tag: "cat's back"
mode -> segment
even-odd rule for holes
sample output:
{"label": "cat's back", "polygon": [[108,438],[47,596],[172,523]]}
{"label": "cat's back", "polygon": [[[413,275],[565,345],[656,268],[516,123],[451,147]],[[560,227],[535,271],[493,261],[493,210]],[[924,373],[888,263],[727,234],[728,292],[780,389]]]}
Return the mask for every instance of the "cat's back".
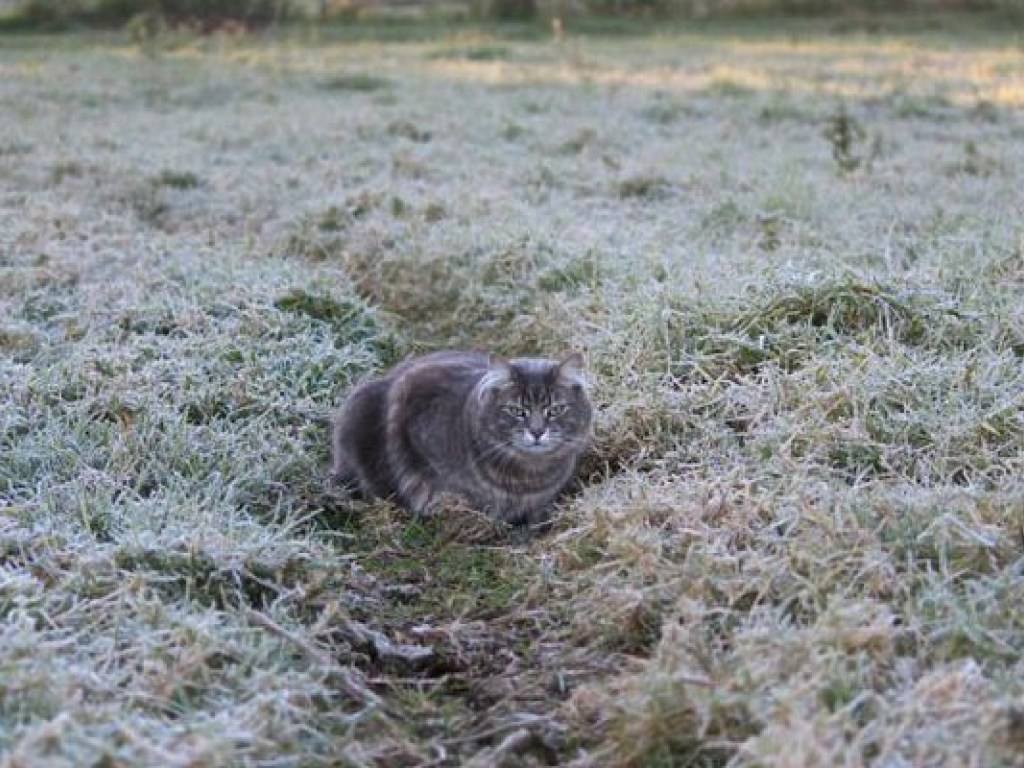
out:
{"label": "cat's back", "polygon": [[385,496],[397,490],[401,475],[410,465],[407,454],[412,450],[410,430],[425,419],[438,419],[451,422],[462,408],[465,398],[488,368],[488,357],[481,353],[457,351],[441,351],[407,359],[383,375],[365,380],[354,388],[332,420],[332,438],[333,452],[332,475],[339,484],[359,486],[374,495]]}
{"label": "cat's back", "polygon": [[489,361],[488,356],[482,353],[451,350],[445,350],[412,358],[400,364],[387,377],[390,381],[393,400],[408,400],[405,405],[415,410],[417,404],[440,397],[463,398],[473,388],[488,369]]}

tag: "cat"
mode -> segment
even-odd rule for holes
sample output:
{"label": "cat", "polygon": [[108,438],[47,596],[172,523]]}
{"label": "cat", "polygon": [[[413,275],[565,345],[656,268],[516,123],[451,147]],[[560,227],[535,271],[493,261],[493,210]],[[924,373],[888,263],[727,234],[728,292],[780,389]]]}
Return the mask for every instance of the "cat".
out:
{"label": "cat", "polygon": [[452,495],[493,518],[517,525],[546,522],[553,502],[574,475],[579,458],[588,446],[592,416],[581,353],[572,353],[559,361],[541,358],[508,359],[479,352],[441,351],[406,360],[386,375],[357,385],[336,414],[332,426],[332,481],[366,495],[393,499],[416,514],[429,515],[438,511]]}

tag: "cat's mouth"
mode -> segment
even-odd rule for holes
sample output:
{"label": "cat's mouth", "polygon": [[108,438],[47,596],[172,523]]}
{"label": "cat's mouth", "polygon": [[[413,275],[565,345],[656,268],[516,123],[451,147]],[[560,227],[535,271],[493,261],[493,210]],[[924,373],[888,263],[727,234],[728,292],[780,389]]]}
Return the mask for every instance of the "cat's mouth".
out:
{"label": "cat's mouth", "polygon": [[539,455],[553,452],[558,446],[558,441],[554,440],[548,433],[538,437],[531,435],[521,435],[515,441],[515,447],[519,450],[527,454],[534,455]]}

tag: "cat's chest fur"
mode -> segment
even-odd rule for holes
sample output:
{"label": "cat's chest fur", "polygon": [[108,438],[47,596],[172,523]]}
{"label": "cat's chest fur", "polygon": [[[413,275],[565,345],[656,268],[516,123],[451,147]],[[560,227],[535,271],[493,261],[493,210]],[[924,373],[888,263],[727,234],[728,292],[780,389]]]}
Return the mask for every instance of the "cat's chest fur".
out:
{"label": "cat's chest fur", "polygon": [[473,506],[497,518],[516,523],[540,520],[574,473],[577,461],[589,441],[591,410],[585,390],[581,356],[573,354],[560,361],[529,357],[510,361],[474,352],[438,352],[405,362],[385,376],[357,386],[337,414],[333,426],[333,473],[336,479],[372,495],[390,497],[414,511],[426,514],[434,512],[445,494],[458,494]]}

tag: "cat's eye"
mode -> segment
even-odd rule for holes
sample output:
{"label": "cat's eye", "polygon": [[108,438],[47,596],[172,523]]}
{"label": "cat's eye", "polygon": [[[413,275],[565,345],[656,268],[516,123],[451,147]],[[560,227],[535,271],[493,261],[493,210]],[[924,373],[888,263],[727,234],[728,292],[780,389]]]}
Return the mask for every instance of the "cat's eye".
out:
{"label": "cat's eye", "polygon": [[568,409],[567,403],[554,403],[545,408],[544,413],[545,417],[550,418],[557,418],[565,414]]}
{"label": "cat's eye", "polygon": [[503,411],[510,416],[518,419],[525,418],[527,414],[526,409],[521,405],[517,403],[511,403],[504,406]]}

